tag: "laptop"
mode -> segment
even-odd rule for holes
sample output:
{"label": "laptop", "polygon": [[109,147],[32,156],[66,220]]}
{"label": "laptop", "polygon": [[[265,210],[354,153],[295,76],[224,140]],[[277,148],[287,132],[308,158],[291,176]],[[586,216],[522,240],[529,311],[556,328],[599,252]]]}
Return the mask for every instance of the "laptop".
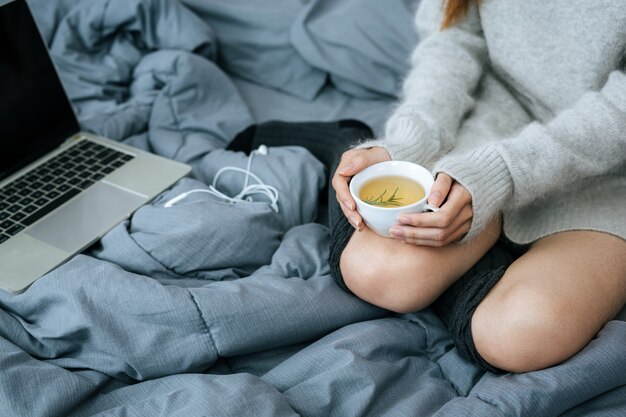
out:
{"label": "laptop", "polygon": [[21,292],[40,277],[89,246],[143,205],[190,172],[190,167],[111,140],[80,131],[79,124],[53,64],[45,43],[25,0],[0,1],[0,288],[13,293]]}

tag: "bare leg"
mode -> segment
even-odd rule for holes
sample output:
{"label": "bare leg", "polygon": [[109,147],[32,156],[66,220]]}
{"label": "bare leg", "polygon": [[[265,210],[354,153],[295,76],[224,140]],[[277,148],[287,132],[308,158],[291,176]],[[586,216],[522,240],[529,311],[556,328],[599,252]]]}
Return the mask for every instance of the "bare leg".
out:
{"label": "bare leg", "polygon": [[473,316],[471,326],[474,343],[481,356],[493,366],[512,372],[523,372],[540,369],[560,363],[581,350],[622,307],[626,301],[626,242],[616,237],[603,233],[584,231],[575,231],[556,234],[537,241],[528,252],[512,264],[501,279],[477,308]]}
{"label": "bare leg", "polygon": [[369,229],[354,233],[343,252],[340,261],[341,272],[347,287],[358,297],[375,305],[397,312],[408,312],[420,310],[429,305],[455,281],[474,265],[496,242],[500,233],[500,220],[492,222],[482,234],[468,244],[453,244],[438,248],[412,245],[396,240],[381,237]]}

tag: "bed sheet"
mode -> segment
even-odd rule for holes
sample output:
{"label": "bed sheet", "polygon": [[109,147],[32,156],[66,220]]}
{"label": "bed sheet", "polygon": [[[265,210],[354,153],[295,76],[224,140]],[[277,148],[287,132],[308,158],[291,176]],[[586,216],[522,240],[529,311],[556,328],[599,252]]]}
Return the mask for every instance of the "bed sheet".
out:
{"label": "bed sheet", "polygon": [[[44,30],[66,87],[84,128],[193,165],[193,173],[104,237],[99,244],[39,280],[22,295],[0,294],[0,415],[13,416],[501,416],[622,416],[626,414],[626,323],[612,320],[584,350],[563,364],[537,372],[499,375],[483,372],[458,354],[444,325],[431,310],[397,316],[363,302],[341,290],[331,278],[327,262],[329,237],[328,228],[315,222],[319,191],[328,180],[322,165],[306,150],[296,147],[275,148],[252,163],[254,172],[285,195],[275,209],[263,195],[235,205],[207,193],[194,194],[169,208],[164,203],[191,189],[205,189],[223,166],[246,167],[248,156],[223,149],[235,134],[256,121],[279,118],[293,120],[364,117],[381,127],[383,111],[394,101],[386,90],[368,85],[371,72],[354,67],[349,83],[341,71],[334,78],[327,62],[348,65],[350,48],[373,55],[379,48],[343,43],[339,49],[327,47],[312,35],[326,59],[317,66],[292,43],[293,26],[343,15],[343,11],[390,14],[380,21],[393,23],[401,11],[413,10],[417,2],[389,1],[383,10],[369,2],[339,1],[332,7],[315,7],[318,2],[288,3],[282,0],[254,2],[147,0],[31,0],[31,4]],[[290,71],[266,74],[274,55],[278,62],[298,62]],[[241,187],[241,178],[232,177],[223,184],[224,190]],[[390,32],[386,26],[367,28],[376,40],[376,30]],[[388,74],[402,70],[402,62],[387,67]],[[396,31],[400,40],[408,31]]]}
{"label": "bed sheet", "polygon": [[395,103],[395,99],[383,96],[371,99],[354,97],[344,93],[331,85],[324,86],[313,100],[307,100],[236,77],[231,78],[248,106],[252,117],[256,123],[278,120],[291,122],[330,121],[344,119],[355,119],[366,123],[372,130],[376,138],[384,135],[384,125]]}

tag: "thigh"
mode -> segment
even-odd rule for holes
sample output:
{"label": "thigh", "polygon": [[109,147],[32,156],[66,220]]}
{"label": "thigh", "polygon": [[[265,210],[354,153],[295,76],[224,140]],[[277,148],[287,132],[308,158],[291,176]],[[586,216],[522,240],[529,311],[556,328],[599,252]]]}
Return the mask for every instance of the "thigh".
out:
{"label": "thigh", "polygon": [[584,347],[607,322],[616,315],[626,301],[626,241],[604,233],[585,231],[573,231],[555,234],[537,241],[530,250],[511,265],[502,278],[479,305],[472,319],[473,338],[478,352],[491,364],[503,369],[519,371],[537,369],[552,365],[568,358]]}
{"label": "thigh", "polygon": [[419,310],[429,305],[455,281],[474,265],[496,242],[500,233],[500,219],[493,221],[483,233],[470,242],[462,244],[451,244],[438,248],[412,245],[394,239],[384,238],[367,228],[360,232],[354,232],[341,255],[340,267],[345,285],[360,298],[378,306],[397,312],[409,312]]}

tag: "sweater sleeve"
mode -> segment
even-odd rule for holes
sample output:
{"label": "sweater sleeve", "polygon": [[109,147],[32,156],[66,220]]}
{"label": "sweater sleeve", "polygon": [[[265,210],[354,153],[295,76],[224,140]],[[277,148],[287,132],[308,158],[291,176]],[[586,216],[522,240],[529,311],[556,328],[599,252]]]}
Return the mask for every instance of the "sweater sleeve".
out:
{"label": "sweater sleeve", "polygon": [[443,31],[438,30],[438,22],[442,20],[440,0],[423,0],[415,20],[420,37],[427,36],[419,43],[411,57],[412,67],[404,83],[401,101],[391,115],[386,124],[384,138],[363,143],[358,147],[382,146],[387,149],[393,159],[412,161],[429,167],[453,147],[457,132],[463,118],[474,106],[473,94],[483,73],[483,67],[487,59],[487,51],[477,7],[472,7],[463,21]]}
{"label": "sweater sleeve", "polygon": [[436,164],[434,171],[446,173],[463,185],[472,194],[474,215],[470,231],[464,240],[469,240],[483,230],[491,219],[505,208],[518,208],[537,200],[580,179],[610,174],[623,167],[626,161],[626,75],[622,69],[611,73],[603,88],[599,91],[586,93],[570,108],[560,113],[547,124],[531,123],[515,137],[487,144],[468,154],[444,158]]}

